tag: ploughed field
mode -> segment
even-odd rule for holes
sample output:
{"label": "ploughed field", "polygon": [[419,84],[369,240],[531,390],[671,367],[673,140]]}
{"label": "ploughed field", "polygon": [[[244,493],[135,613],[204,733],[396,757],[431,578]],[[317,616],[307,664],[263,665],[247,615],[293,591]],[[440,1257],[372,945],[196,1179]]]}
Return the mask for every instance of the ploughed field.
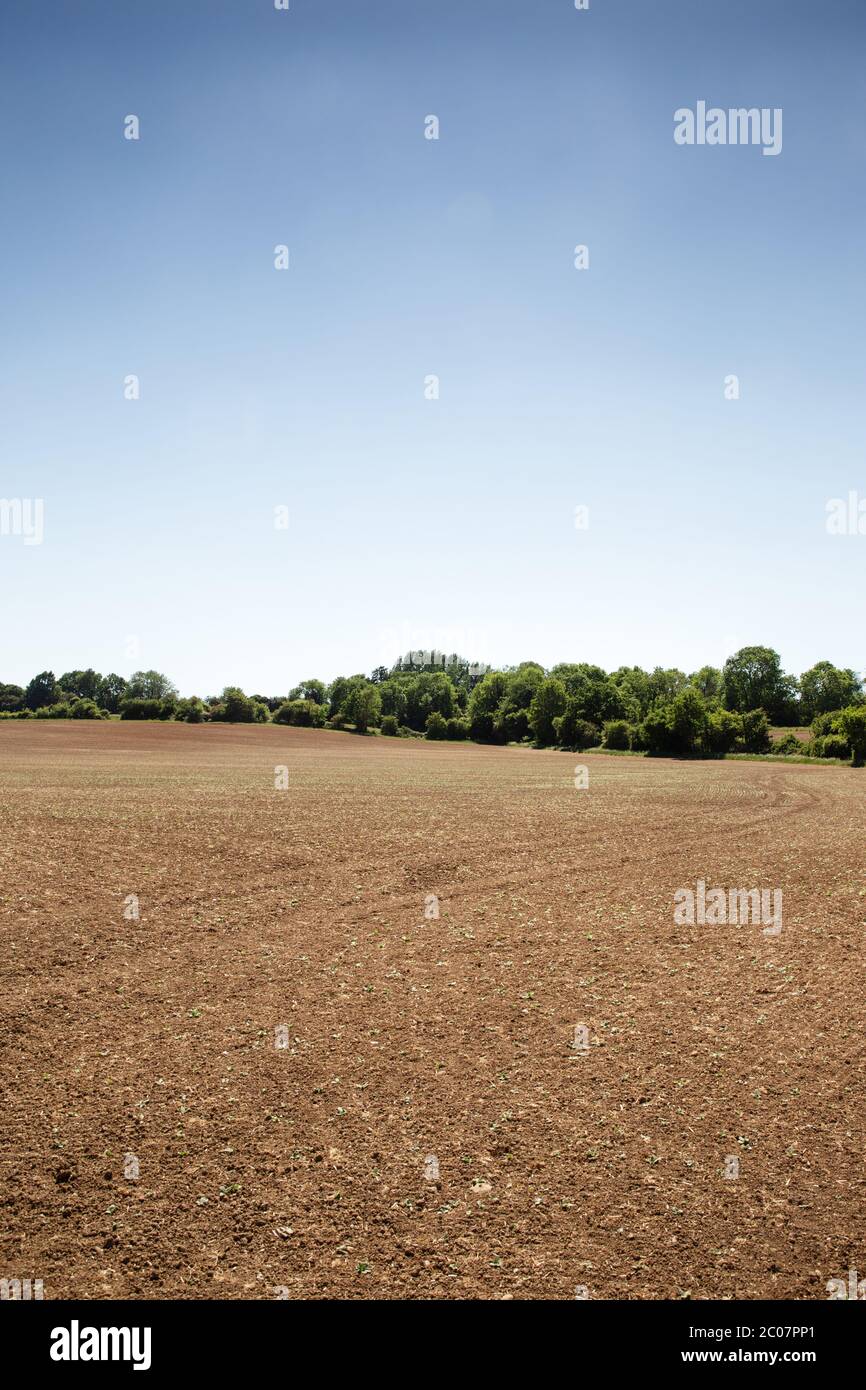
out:
{"label": "ploughed field", "polygon": [[[733,762],[695,763],[406,741],[286,728],[9,722],[0,727],[0,1051],[4,1088],[0,1189],[0,1275],[44,1280],[45,1298],[576,1298],[827,1298],[826,1281],[866,1269],[864,993],[866,773],[843,768]],[[674,894],[701,881],[711,886],[783,890],[783,930],[674,921]],[[589,788],[574,787],[575,763],[589,768]]]}

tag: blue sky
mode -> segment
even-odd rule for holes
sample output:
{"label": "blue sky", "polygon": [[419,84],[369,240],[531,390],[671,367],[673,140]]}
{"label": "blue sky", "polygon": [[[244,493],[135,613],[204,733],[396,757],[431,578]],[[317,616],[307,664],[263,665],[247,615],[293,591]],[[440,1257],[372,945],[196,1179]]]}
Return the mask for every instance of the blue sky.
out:
{"label": "blue sky", "polygon": [[[856,0],[592,1],[583,13],[569,0],[293,0],[287,13],[265,0],[81,0],[73,5],[5,0],[0,17],[0,155],[3,187],[0,496],[45,499],[44,543],[0,535],[1,680],[23,682],[41,668],[164,669],[185,693],[213,694],[227,684],[279,695],[301,678],[368,670],[410,646],[443,646],[495,664],[531,660],[698,667],[752,641],[773,644],[796,673],[824,657],[862,671],[865,537],[826,534],[827,499],[866,489],[863,235],[866,140],[865,7]],[[701,100],[720,107],[782,107],[783,152],[773,159],[754,146],[676,146],[673,111]],[[275,245],[290,246],[290,270],[274,270]],[[122,138],[127,114],[140,117],[140,140]],[[123,399],[127,375],[140,376],[141,399]],[[589,270],[573,268],[575,244],[589,246]],[[439,141],[423,138],[428,114],[440,118]],[[739,376],[740,400],[724,399],[727,375]],[[589,529],[574,529],[575,506],[589,507]],[[439,400],[424,397],[427,375],[440,376]],[[274,529],[274,507],[288,507],[289,529]]]}

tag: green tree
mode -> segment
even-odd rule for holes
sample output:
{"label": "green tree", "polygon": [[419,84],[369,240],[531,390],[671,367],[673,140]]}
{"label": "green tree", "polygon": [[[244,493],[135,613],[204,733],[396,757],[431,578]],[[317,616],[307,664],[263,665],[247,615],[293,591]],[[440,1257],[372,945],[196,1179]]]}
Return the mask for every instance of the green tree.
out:
{"label": "green tree", "polygon": [[669,707],[669,726],[672,738],[672,750],[687,755],[695,754],[705,745],[707,730],[707,710],[701,694],[693,687],[687,687],[675,696]]}
{"label": "green tree", "polygon": [[607,674],[604,669],[590,663],[583,662],[579,663],[561,663],[551,668],[550,677],[560,680],[566,688],[567,695],[581,694],[588,684],[593,685],[603,684],[607,678]]}
{"label": "green tree", "polygon": [[447,722],[439,712],[434,710],[428,716],[426,723],[426,730],[425,737],[429,740],[442,740],[446,738],[448,726]]}
{"label": "green tree", "polygon": [[685,673],[676,668],[664,669],[656,666],[649,676],[649,686],[651,703],[661,702],[666,703],[672,701],[674,697],[688,685],[688,679]]}
{"label": "green tree", "polygon": [[420,731],[426,727],[426,720],[431,712],[438,712],[446,719],[452,716],[457,708],[456,692],[449,677],[442,671],[422,672],[412,677],[402,679],[402,686],[405,699],[405,722],[410,728]]}
{"label": "green tree", "polygon": [[721,699],[723,690],[723,677],[721,669],[706,665],[689,677],[689,683],[697,689],[705,701],[709,702]]}
{"label": "green tree", "polygon": [[603,668],[587,663],[575,663],[555,666],[551,672],[551,678],[562,680],[568,696],[577,700],[578,716],[600,726],[605,721],[623,718],[638,718],[640,711],[640,706],[632,695],[617,682],[607,676]]}
{"label": "green tree", "polygon": [[200,723],[204,721],[205,708],[201,699],[195,695],[181,700],[177,704],[175,714],[177,720],[190,723]]}
{"label": "green tree", "polygon": [[151,699],[164,699],[170,696],[177,697],[177,690],[167,676],[154,670],[136,672],[129,678],[126,693],[130,698]]}
{"label": "green tree", "polygon": [[708,756],[719,757],[733,750],[742,734],[742,720],[739,715],[723,708],[717,708],[708,713],[707,726],[705,737],[705,751]]}
{"label": "green tree", "polygon": [[77,719],[99,719],[103,717],[102,712],[97,705],[92,699],[84,698],[79,698],[69,708],[70,717]]}
{"label": "green tree", "polygon": [[840,720],[841,729],[851,749],[852,760],[853,766],[862,766],[866,760],[866,705],[861,704],[846,708],[841,711]]}
{"label": "green tree", "polygon": [[275,723],[305,727],[323,727],[328,713],[326,705],[307,700],[289,700],[280,705],[273,715],[273,719]]}
{"label": "green tree", "polygon": [[497,727],[496,717],[501,703],[506,694],[508,678],[504,672],[487,672],[472,690],[468,703],[468,716],[472,739],[481,742],[502,741],[501,727]]}
{"label": "green tree", "polygon": [[792,715],[796,717],[797,682],[782,671],[780,655],[766,646],[748,646],[727,659],[723,672],[725,705],[729,709],[744,713],[763,708],[771,720],[779,722]]}
{"label": "green tree", "polygon": [[405,724],[406,701],[405,682],[395,679],[389,679],[378,685],[380,695],[382,714],[395,718],[398,724]]}
{"label": "green tree", "polygon": [[561,748],[576,751],[598,746],[601,736],[601,732],[598,726],[583,718],[580,712],[581,707],[579,699],[574,696],[568,696],[564,713],[554,719],[554,730],[556,741]]}
{"label": "green tree", "polygon": [[155,698],[136,697],[127,695],[120,702],[119,711],[121,720],[147,720],[163,718],[163,701]]}
{"label": "green tree", "polygon": [[22,687],[12,684],[0,684],[0,711],[14,712],[20,710],[24,705],[25,693]]}
{"label": "green tree", "polygon": [[127,690],[127,682],[123,677],[114,673],[109,673],[100,680],[97,697],[97,701],[101,707],[112,713],[118,713],[120,702]]}
{"label": "green tree", "polygon": [[27,708],[35,710],[56,703],[60,692],[53,672],[45,671],[35,676],[28,684],[24,696],[24,701]]}
{"label": "green tree", "polygon": [[528,709],[539,686],[545,678],[544,668],[536,662],[524,662],[507,674],[506,699],[511,706],[517,709]]}
{"label": "green tree", "polygon": [[295,700],[299,699],[312,702],[318,705],[325,703],[326,685],[320,680],[313,678],[301,682],[289,694],[289,700]]}
{"label": "green tree", "polygon": [[838,668],[828,661],[820,661],[800,676],[801,715],[804,722],[810,722],[819,714],[858,705],[862,698],[862,683],[854,671],[849,668]]}
{"label": "green tree", "polygon": [[543,668],[535,662],[525,662],[507,674],[506,691],[497,709],[494,721],[494,729],[503,742],[521,741],[527,737],[530,731],[529,720],[532,699],[545,677]]}
{"label": "green tree", "polygon": [[604,747],[617,750],[627,750],[630,746],[630,727],[627,721],[620,719],[606,722],[603,729]]}
{"label": "green tree", "polygon": [[255,712],[252,700],[238,687],[225,687],[219,700],[222,708],[220,718],[221,722],[238,723],[246,723],[255,722]]}
{"label": "green tree", "polygon": [[639,741],[650,753],[659,754],[670,753],[673,749],[673,738],[671,724],[671,712],[670,705],[655,704],[647,712],[639,731]]}
{"label": "green tree", "polygon": [[632,717],[635,722],[644,716],[650,707],[654,698],[650,675],[641,668],[636,667],[621,667],[611,674],[610,679],[630,704],[632,711]]}
{"label": "green tree", "polygon": [[349,692],[350,686],[349,677],[336,677],[327,689],[327,696],[329,704],[329,718],[338,720],[341,716],[341,711]]}
{"label": "green tree", "polygon": [[742,741],[744,752],[763,753],[770,751],[771,743],[767,713],[761,708],[743,712],[742,717]]}
{"label": "green tree", "polygon": [[378,725],[381,713],[381,702],[378,688],[362,677],[352,683],[342,710],[344,719],[355,726],[357,732],[366,733],[370,727]]}
{"label": "green tree", "polygon": [[95,670],[89,668],[83,671],[79,670],[65,673],[60,677],[58,683],[60,687],[66,694],[89,700],[96,701],[99,693],[101,677]]}
{"label": "green tree", "polygon": [[538,746],[549,746],[557,741],[557,732],[553,721],[565,712],[568,697],[565,685],[560,679],[551,677],[543,680],[537,688],[530,705],[529,725]]}

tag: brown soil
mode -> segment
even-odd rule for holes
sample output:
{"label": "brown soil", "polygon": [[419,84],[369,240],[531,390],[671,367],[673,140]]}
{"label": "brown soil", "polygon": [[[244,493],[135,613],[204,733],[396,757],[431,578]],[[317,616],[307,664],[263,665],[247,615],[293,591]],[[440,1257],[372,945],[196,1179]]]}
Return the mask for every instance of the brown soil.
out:
{"label": "brown soil", "polygon": [[[3,971],[0,1036],[5,1084],[0,1275],[44,1279],[45,1297],[288,1298],[565,1298],[584,1285],[592,1298],[826,1298],[826,1281],[866,1267],[864,995],[866,772],[756,763],[686,763],[410,742],[286,728],[10,722],[0,728],[0,913]],[[770,938],[757,926],[676,926],[672,896],[701,877],[710,885],[783,888],[784,931]],[[589,766],[589,790],[574,789],[574,763]],[[589,1051],[574,1050],[575,1025],[588,1026]],[[129,894],[140,898],[140,920],[123,917]],[[289,788],[274,790],[274,766],[285,764]],[[139,1178],[124,1177],[125,1154],[139,1159]],[[739,1157],[739,1178],[723,1177],[727,1156]],[[423,915],[429,894],[441,902],[439,919]],[[438,1159],[439,1181],[424,1178],[429,1155]]]}

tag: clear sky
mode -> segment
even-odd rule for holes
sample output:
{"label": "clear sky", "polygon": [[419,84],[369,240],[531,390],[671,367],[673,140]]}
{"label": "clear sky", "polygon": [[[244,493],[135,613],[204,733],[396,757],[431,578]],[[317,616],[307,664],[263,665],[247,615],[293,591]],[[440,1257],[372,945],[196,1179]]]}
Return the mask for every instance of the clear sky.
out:
{"label": "clear sky", "polygon": [[[584,13],[567,0],[298,0],[281,12],[268,0],[4,0],[0,14],[0,316],[0,497],[45,499],[44,543],[0,535],[0,680],[24,683],[38,669],[164,670],[184,693],[213,694],[227,684],[279,695],[301,678],[369,670],[409,647],[437,645],[495,665],[524,659],[697,667],[752,641],[775,646],[795,673],[823,658],[863,671],[866,536],[826,534],[825,503],[854,489],[864,498],[866,5],[856,0],[592,0]],[[674,110],[707,106],[783,108],[783,152],[767,158],[758,146],[677,146]],[[124,117],[139,116],[140,140],[124,139]],[[589,269],[574,269],[575,245],[589,246]],[[123,398],[128,375],[140,377],[140,400]],[[289,270],[274,269],[276,245],[289,246]],[[424,139],[426,116],[439,117],[439,140]],[[439,400],[424,399],[428,375],[440,377]],[[728,375],[739,376],[740,399],[724,399]],[[589,507],[588,530],[573,524],[578,505]],[[274,528],[277,506],[288,507],[288,529]]]}

